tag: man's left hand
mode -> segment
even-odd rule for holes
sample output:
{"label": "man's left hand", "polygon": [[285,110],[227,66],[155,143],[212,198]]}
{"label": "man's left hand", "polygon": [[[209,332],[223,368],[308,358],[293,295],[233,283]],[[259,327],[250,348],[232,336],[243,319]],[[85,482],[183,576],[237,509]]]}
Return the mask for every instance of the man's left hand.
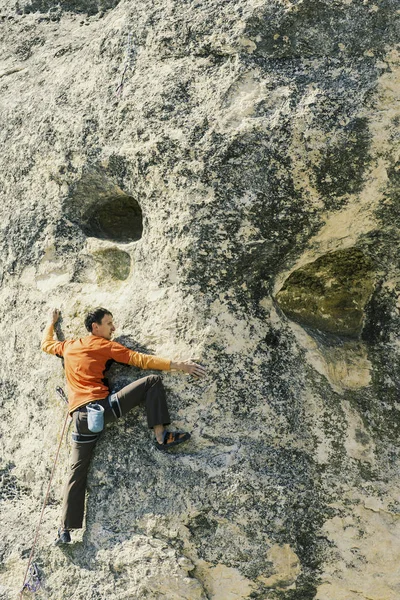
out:
{"label": "man's left hand", "polygon": [[200,378],[206,376],[207,373],[204,367],[196,363],[190,359],[179,362],[171,362],[171,370],[177,370],[182,371]]}

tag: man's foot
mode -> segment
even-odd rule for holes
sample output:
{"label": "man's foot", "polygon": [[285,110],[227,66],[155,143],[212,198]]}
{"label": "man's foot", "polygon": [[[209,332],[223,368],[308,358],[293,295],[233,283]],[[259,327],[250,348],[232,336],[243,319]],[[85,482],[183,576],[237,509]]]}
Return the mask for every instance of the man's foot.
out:
{"label": "man's foot", "polygon": [[69,544],[71,541],[70,531],[67,529],[58,528],[58,533],[57,538],[55,541],[55,545]]}
{"label": "man's foot", "polygon": [[159,438],[160,439],[155,438],[155,444],[156,448],[163,451],[167,450],[171,447],[175,446],[186,441],[190,439],[191,435],[187,432],[172,432],[164,430]]}

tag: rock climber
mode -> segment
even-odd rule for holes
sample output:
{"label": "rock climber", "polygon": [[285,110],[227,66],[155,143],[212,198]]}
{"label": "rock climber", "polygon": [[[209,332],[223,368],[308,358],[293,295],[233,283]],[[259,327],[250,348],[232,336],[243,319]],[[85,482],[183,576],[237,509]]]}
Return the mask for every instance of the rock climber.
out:
{"label": "rock climber", "polygon": [[116,392],[111,394],[105,374],[113,362],[121,363],[145,369],[181,371],[200,378],[206,375],[205,368],[189,359],[178,362],[134,351],[112,340],[115,329],[112,312],[104,308],[97,308],[87,314],[84,322],[89,335],[76,340],[58,341],[54,339],[55,326],[62,313],[57,309],[51,309],[48,323],[43,333],[41,347],[44,352],[63,358],[67,383],[69,411],[73,419],[72,452],[68,478],[64,489],[61,525],[59,529],[56,544],[71,543],[70,530],[82,528],[84,513],[85,496],[87,476],[91,458],[100,433],[89,429],[88,412],[102,413],[105,424],[112,422],[125,415],[135,406],[144,403],[146,408],[148,427],[154,429],[154,445],[161,450],[167,450],[190,439],[190,433],[169,431],[165,428],[170,422],[165,392],[160,375],[151,375],[137,380]]}

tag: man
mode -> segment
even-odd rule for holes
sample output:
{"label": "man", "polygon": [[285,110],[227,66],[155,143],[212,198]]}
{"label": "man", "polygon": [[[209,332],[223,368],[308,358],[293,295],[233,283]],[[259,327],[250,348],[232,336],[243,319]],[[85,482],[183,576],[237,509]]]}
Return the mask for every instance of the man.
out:
{"label": "man", "polygon": [[41,346],[42,350],[48,353],[63,357],[69,398],[69,409],[74,425],[72,437],[72,454],[69,476],[64,491],[61,527],[58,531],[57,543],[67,543],[71,541],[70,530],[82,528],[87,475],[91,457],[100,433],[93,433],[88,426],[88,405],[94,405],[101,413],[104,408],[104,423],[113,422],[141,403],[145,404],[149,427],[154,429],[156,447],[161,450],[167,450],[189,439],[190,433],[166,431],[165,427],[170,421],[164,388],[160,377],[153,375],[139,379],[111,395],[104,375],[113,362],[122,363],[145,369],[182,371],[201,378],[207,373],[203,367],[190,360],[175,362],[155,356],[148,355],[133,351],[122,345],[111,340],[115,329],[112,313],[105,308],[97,308],[86,315],[85,325],[90,335],[79,339],[61,342],[54,340],[54,327],[62,313],[57,309],[52,309],[49,322],[44,331]]}

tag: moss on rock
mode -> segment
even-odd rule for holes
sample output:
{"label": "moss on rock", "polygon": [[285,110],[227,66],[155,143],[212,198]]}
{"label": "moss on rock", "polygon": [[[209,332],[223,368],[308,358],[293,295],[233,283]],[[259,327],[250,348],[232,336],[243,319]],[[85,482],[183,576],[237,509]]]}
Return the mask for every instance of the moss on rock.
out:
{"label": "moss on rock", "polygon": [[366,306],[372,295],[375,283],[374,273],[371,261],[358,249],[352,248],[324,255],[315,261],[293,272],[288,278],[276,297],[277,302],[287,316],[303,325],[332,334],[356,337],[360,336],[363,326]]}
{"label": "moss on rock", "polygon": [[131,268],[131,259],[129,254],[116,248],[108,248],[99,250],[94,253],[94,257],[96,262],[96,271],[99,283],[109,280],[118,280],[122,281],[126,280],[129,276]]}

